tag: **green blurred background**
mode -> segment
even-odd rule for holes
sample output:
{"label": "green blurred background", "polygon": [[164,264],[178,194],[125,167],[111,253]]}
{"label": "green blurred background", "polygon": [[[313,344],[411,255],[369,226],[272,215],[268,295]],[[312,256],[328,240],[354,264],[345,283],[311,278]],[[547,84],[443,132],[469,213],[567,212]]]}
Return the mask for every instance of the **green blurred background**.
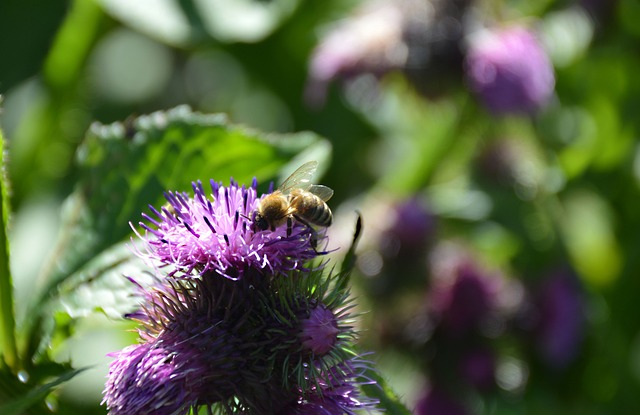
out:
{"label": "green blurred background", "polygon": [[[573,358],[564,368],[549,368],[534,357],[518,335],[498,335],[496,389],[471,393],[470,413],[497,414],[579,413],[590,414],[631,414],[640,412],[640,209],[640,148],[637,141],[640,124],[640,3],[634,0],[606,1],[592,19],[578,9],[586,1],[473,1],[476,11],[492,21],[539,21],[556,73],[556,94],[552,105],[537,116],[493,117],[482,109],[461,79],[447,79],[454,70],[431,73],[418,81],[443,87],[435,94],[419,93],[415,80],[396,70],[379,77],[364,72],[329,86],[325,102],[314,105],[306,99],[311,53],[334,22],[348,17],[360,2],[341,0],[134,0],[79,0],[75,1],[1,0],[0,5],[0,92],[3,98],[0,122],[6,138],[14,215],[11,228],[12,259],[18,319],[56,239],[63,200],[72,191],[80,173],[74,163],[75,151],[93,121],[106,124],[184,104],[204,113],[227,112],[231,121],[267,132],[285,133],[309,130],[329,139],[333,150],[321,183],[334,188],[335,243],[345,245],[352,230],[355,208],[364,214],[362,253],[354,281],[363,311],[363,348],[372,349],[385,377],[411,409],[429,383],[429,359],[414,355],[424,349],[399,345],[384,336],[385,324],[411,330],[429,287],[428,271],[404,270],[397,275],[386,272],[380,239],[389,228],[390,207],[417,195],[438,222],[429,246],[411,259],[424,266],[447,243],[462,247],[481,263],[528,288],[559,263],[572,269],[581,287],[586,329]],[[51,340],[52,354],[61,361],[71,358],[74,366],[96,365],[64,386],[55,406],[88,413],[104,413],[99,403],[109,360],[104,354],[136,341],[130,324],[89,312],[65,338]],[[509,150],[505,168],[486,155],[500,145]]]}

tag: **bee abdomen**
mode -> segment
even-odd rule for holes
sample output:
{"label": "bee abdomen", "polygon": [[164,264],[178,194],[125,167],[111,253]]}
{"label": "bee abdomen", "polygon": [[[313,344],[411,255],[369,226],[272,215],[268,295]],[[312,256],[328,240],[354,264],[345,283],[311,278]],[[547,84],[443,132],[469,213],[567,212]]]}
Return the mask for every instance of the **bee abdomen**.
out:
{"label": "bee abdomen", "polygon": [[332,213],[329,207],[323,201],[319,200],[321,203],[317,204],[307,212],[307,219],[312,223],[319,226],[327,227],[331,225],[332,221]]}

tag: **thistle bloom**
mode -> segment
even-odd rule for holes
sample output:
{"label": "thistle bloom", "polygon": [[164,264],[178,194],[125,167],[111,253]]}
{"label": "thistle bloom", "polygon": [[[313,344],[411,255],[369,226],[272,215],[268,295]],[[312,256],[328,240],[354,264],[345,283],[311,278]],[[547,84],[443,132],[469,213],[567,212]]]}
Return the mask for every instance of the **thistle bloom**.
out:
{"label": "thistle bloom", "polygon": [[357,410],[367,410],[375,408],[379,401],[360,396],[359,386],[367,384],[375,384],[374,380],[369,380],[366,376],[366,372],[371,364],[358,358],[354,358],[324,372],[318,378],[318,382],[308,391],[298,389],[298,396],[294,399],[277,414],[282,415],[355,415]]}
{"label": "thistle bloom", "polygon": [[553,95],[555,84],[553,67],[548,56],[534,34],[523,27],[512,27],[497,31],[481,33],[472,40],[466,59],[466,70],[471,89],[476,92],[484,105],[492,112],[498,115],[513,113],[532,113],[544,106]]}
{"label": "thistle bloom", "polygon": [[224,318],[223,308],[229,307],[210,295],[203,281],[184,281],[163,287],[155,287],[146,293],[147,304],[136,316],[143,325],[140,333],[143,343],[130,346],[110,356],[115,358],[110,367],[103,401],[111,415],[130,414],[187,414],[190,408],[202,405],[209,405],[229,399],[237,388],[236,382],[246,360],[243,356],[243,349],[250,346],[245,339],[233,334]]}
{"label": "thistle bloom", "polygon": [[[162,338],[150,343],[144,343],[130,346],[111,356],[116,358],[110,365],[109,380],[106,386],[104,400],[111,415],[146,414],[187,414],[191,408],[199,405],[201,397],[210,395],[209,404],[228,399],[231,393],[229,376],[223,364],[213,365],[208,353],[196,346],[210,347],[212,343],[212,336],[202,336],[198,344],[182,343],[185,339],[171,339],[167,342]],[[213,354],[213,359],[220,360],[220,356]],[[211,388],[218,382],[219,389]],[[211,382],[214,377],[219,378],[217,382]]]}
{"label": "thistle bloom", "polygon": [[138,254],[153,264],[173,267],[168,276],[179,276],[192,277],[214,272],[230,279],[240,279],[247,269],[257,269],[274,275],[297,269],[302,269],[307,261],[318,255],[311,242],[312,232],[308,227],[294,221],[290,230],[285,226],[272,230],[261,231],[254,228],[252,221],[253,215],[261,199],[257,197],[256,180],[248,189],[233,182],[227,187],[211,181],[212,194],[208,198],[201,182],[192,184],[194,196],[190,198],[186,193],[170,192],[164,194],[170,204],[159,211],[150,205],[151,210],[155,217],[146,214],[142,215],[151,225],[140,222],[146,233],[137,235],[145,242],[146,250]]}
{"label": "thistle bloom", "polygon": [[[205,278],[158,280],[158,284],[146,289],[138,285],[143,302],[142,309],[127,316],[143,324],[139,331],[142,342],[113,354],[103,400],[111,415],[132,414],[185,414],[202,406],[224,408],[225,413],[259,414],[266,413],[286,413],[351,414],[356,409],[373,407],[376,402],[359,397],[358,387],[363,383],[358,381],[369,367],[369,362],[351,358],[342,347],[356,336],[347,324],[349,317],[342,293],[326,290],[330,285],[329,279],[319,282],[321,271],[311,273],[279,278],[274,282],[260,285],[264,280],[248,274],[240,281]],[[284,316],[302,314],[303,304],[317,304],[307,311],[308,317],[296,320]],[[299,327],[299,334],[286,328],[291,325]],[[306,379],[305,384],[290,385],[301,378]],[[326,298],[327,306],[314,297]],[[311,365],[318,365],[318,370],[310,371]],[[333,311],[332,306],[342,305],[338,311]],[[287,291],[293,298],[283,299]],[[297,305],[293,297],[300,298]]]}

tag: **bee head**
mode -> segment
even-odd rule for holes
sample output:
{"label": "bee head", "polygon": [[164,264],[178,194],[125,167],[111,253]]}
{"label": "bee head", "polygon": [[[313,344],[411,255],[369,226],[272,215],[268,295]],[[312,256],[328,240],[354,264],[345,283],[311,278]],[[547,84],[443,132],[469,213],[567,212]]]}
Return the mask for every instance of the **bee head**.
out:
{"label": "bee head", "polygon": [[254,211],[253,216],[253,220],[254,226],[258,229],[263,231],[268,229],[269,227],[269,223],[264,216],[259,213],[258,211]]}

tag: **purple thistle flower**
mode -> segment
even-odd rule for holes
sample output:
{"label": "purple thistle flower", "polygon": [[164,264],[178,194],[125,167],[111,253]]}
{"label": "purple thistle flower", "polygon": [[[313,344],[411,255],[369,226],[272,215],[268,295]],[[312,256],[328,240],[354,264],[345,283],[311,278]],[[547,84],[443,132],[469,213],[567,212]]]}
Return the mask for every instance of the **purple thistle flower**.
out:
{"label": "purple thistle flower", "polygon": [[139,330],[143,343],[131,346],[110,355],[116,359],[111,363],[103,399],[111,415],[130,414],[186,414],[193,407],[223,402],[232,397],[238,387],[236,383],[247,360],[243,355],[246,348],[252,345],[234,333],[225,318],[234,312],[227,303],[217,301],[204,280],[183,280],[167,286],[157,286],[146,292],[147,304],[134,316],[143,324],[143,328]]}
{"label": "purple thistle flower", "polygon": [[256,307],[263,312],[261,319],[266,326],[261,332],[265,340],[266,354],[273,356],[274,364],[286,376],[281,380],[286,389],[294,385],[305,390],[315,386],[321,373],[317,371],[310,371],[309,368],[315,366],[326,368],[353,359],[353,342],[358,338],[353,326],[354,317],[350,312],[354,305],[347,289],[340,286],[345,274],[335,274],[325,275],[321,270],[309,272],[295,272],[284,278],[276,278],[272,280],[264,303]]}
{"label": "purple thistle flower", "polygon": [[271,274],[280,274],[296,269],[304,269],[304,263],[318,255],[311,242],[312,232],[308,227],[295,221],[288,236],[287,226],[282,226],[273,231],[268,230],[262,231],[255,229],[251,220],[260,200],[257,196],[255,179],[251,187],[246,188],[233,182],[227,187],[211,181],[212,194],[208,198],[200,182],[192,184],[195,196],[189,197],[186,193],[168,192],[164,194],[170,207],[164,207],[159,211],[150,205],[154,218],[146,214],[142,215],[152,226],[139,222],[146,231],[144,235],[136,232],[146,245],[146,251],[137,253],[152,264],[173,267],[168,276],[192,277],[201,276],[213,272],[233,280],[240,279],[249,267]]}
{"label": "purple thistle flower", "polygon": [[[139,331],[141,342],[113,354],[103,401],[111,415],[130,414],[184,415],[207,407],[209,413],[232,414],[297,413],[352,414],[354,410],[373,407],[375,402],[359,396],[358,386],[371,382],[365,376],[370,364],[355,357],[352,345],[356,337],[349,312],[352,306],[344,274],[324,275],[321,266],[310,271],[304,264],[319,254],[315,248],[317,233],[306,225],[294,222],[292,227],[281,226],[272,231],[261,231],[251,222],[259,202],[256,180],[249,189],[235,184],[224,186],[211,182],[212,194],[207,198],[200,182],[193,184],[193,198],[185,193],[168,192],[164,195],[170,204],[159,210],[151,207],[154,217],[142,214],[148,223],[139,223],[146,232],[137,234],[146,245],[136,253],[157,269],[154,282],[147,286],[132,278],[141,299],[140,309],[125,316],[141,323]],[[169,269],[164,275],[160,270],[163,266]]]}
{"label": "purple thistle flower", "polygon": [[360,396],[359,386],[369,384],[375,384],[376,382],[367,378],[366,373],[372,364],[357,357],[351,360],[342,363],[322,372],[317,378],[317,382],[308,391],[298,387],[296,395],[278,414],[283,415],[355,415],[357,410],[371,410],[377,406],[378,401],[370,398]]}
{"label": "purple thistle flower", "polygon": [[264,278],[260,271],[248,270],[240,281],[223,278],[157,278],[149,289],[130,277],[137,286],[142,300],[141,309],[126,316],[141,322],[140,336],[143,344],[128,347],[113,355],[103,400],[111,415],[131,413],[183,414],[203,406],[226,413],[260,414],[275,413],[290,402],[292,413],[308,413],[313,410],[335,413],[352,413],[352,409],[369,407],[372,401],[359,398],[358,386],[363,384],[352,379],[361,377],[368,365],[360,360],[354,360],[351,345],[356,336],[350,322],[348,290],[336,288],[336,280],[342,275],[327,276],[320,270],[309,272],[296,271],[278,278]]}
{"label": "purple thistle flower", "polygon": [[[154,412],[171,414],[182,410],[186,412],[191,405],[182,406],[186,392],[183,388],[175,387],[165,381],[171,377],[173,366],[165,350],[153,347],[152,343],[145,343],[130,346],[117,353],[109,354],[114,360],[110,365],[109,373],[102,404],[106,404],[110,414],[120,414],[133,413],[148,414]],[[170,363],[163,365],[163,360]]]}
{"label": "purple thistle flower", "polygon": [[532,113],[544,106],[553,95],[555,84],[553,67],[546,53],[536,37],[531,31],[521,27],[511,27],[505,29],[483,33],[473,39],[466,57],[466,70],[471,89],[475,91],[485,106],[492,112],[498,115],[513,113]]}

